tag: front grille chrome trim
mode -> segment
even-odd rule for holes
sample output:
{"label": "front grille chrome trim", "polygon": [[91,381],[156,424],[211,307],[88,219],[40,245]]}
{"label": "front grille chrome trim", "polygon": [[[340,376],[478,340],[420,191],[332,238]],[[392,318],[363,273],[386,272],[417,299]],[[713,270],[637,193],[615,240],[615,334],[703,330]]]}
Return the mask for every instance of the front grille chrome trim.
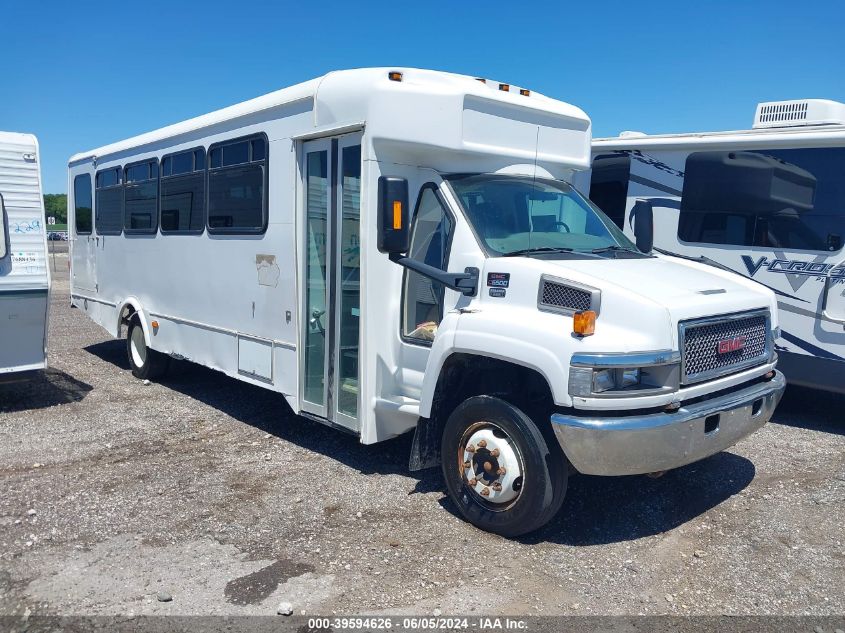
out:
{"label": "front grille chrome trim", "polygon": [[[768,308],[737,313],[716,316],[680,322],[678,327],[679,331],[679,347],[681,354],[681,385],[685,386],[740,372],[744,370],[770,361],[773,355],[773,344],[771,330],[771,316]],[[765,340],[763,352],[741,362],[688,375],[687,370],[688,363],[686,349],[687,335],[689,331],[699,327],[717,324],[730,324],[759,317],[764,317]]]}

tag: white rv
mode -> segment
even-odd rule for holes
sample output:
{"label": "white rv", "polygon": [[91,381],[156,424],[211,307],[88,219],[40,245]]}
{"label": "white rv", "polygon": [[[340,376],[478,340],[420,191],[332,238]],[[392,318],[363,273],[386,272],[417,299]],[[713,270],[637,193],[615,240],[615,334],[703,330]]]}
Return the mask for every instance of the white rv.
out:
{"label": "white rv", "polygon": [[592,199],[629,235],[635,235],[637,213],[642,211],[640,231],[649,232],[653,220],[653,244],[665,251],[717,263],[769,287],[777,294],[782,331],[777,345],[781,367],[790,383],[845,393],[845,139],[845,104],[820,99],[758,104],[752,130],[704,133],[648,135],[633,132],[594,141],[592,180],[582,183]]}
{"label": "white rv", "polygon": [[47,249],[43,202],[40,178],[38,141],[34,135],[0,131],[0,381],[17,380],[46,367],[47,324],[49,301],[50,274],[47,262]]}
{"label": "white rv", "polygon": [[369,445],[415,429],[411,468],[441,464],[452,500],[468,521],[501,534],[516,535],[544,525],[561,506],[570,468],[600,476],[645,473],[682,466],[730,446],[768,421],[785,386],[772,344],[778,318],[773,294],[758,284],[702,264],[644,254],[568,183],[576,172],[589,168],[591,123],[580,109],[512,85],[458,75],[414,69],[367,69],[337,72],[222,110],[70,158],[72,302],[115,336],[126,330],[128,359],[136,376],[150,379],[165,371],[170,357],[184,358],[283,394],[295,412],[352,433]]}

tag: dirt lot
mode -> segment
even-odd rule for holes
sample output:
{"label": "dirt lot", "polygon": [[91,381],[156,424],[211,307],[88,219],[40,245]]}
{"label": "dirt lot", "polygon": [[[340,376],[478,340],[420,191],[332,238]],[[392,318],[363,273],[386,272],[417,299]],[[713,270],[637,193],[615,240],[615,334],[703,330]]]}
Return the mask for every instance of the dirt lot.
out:
{"label": "dirt lot", "polygon": [[0,614],[44,613],[83,614],[273,614],[282,600],[291,602],[296,613],[376,613],[621,614],[844,614],[845,604],[845,398],[791,389],[770,425],[731,450],[657,479],[574,477],[560,515],[542,531],[515,542],[480,532],[456,517],[438,472],[408,473],[409,436],[367,448],[352,438],[291,414],[282,397],[189,364],[160,384],[143,385],[128,372],[124,347],[68,304],[66,278],[54,282],[49,373],[31,384],[0,386]]}

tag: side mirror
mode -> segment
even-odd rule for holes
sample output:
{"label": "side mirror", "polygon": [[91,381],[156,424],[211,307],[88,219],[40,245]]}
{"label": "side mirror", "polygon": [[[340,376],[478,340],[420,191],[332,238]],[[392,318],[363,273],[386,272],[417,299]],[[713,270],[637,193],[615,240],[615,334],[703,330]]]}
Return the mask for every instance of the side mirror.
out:
{"label": "side mirror", "polygon": [[634,224],[634,230],[637,248],[643,252],[647,253],[652,251],[653,247],[654,230],[653,209],[651,202],[644,200],[637,200],[633,208]]}
{"label": "side mirror", "polygon": [[838,234],[829,234],[827,237],[827,249],[832,252],[840,250],[842,247],[842,237]]}
{"label": "side mirror", "polygon": [[410,236],[409,228],[408,191],[408,183],[406,179],[397,177],[381,176],[378,181],[378,250],[383,253],[394,254],[403,254],[408,251]]}
{"label": "side mirror", "polygon": [[8,257],[10,250],[8,224],[8,220],[2,195],[0,195],[0,263]]}

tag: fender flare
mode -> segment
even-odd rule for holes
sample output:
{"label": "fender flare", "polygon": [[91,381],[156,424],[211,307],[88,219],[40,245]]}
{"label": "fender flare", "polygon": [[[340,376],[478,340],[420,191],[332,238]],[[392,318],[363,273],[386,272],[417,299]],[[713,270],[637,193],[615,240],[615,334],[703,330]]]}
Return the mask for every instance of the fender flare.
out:
{"label": "fender flare", "polygon": [[134,297],[128,297],[120,304],[120,308],[117,313],[117,322],[115,332],[119,334],[121,322],[121,316],[127,307],[133,307],[135,315],[139,318],[147,347],[151,347],[151,340],[150,327],[148,323],[147,315],[138,299]]}

